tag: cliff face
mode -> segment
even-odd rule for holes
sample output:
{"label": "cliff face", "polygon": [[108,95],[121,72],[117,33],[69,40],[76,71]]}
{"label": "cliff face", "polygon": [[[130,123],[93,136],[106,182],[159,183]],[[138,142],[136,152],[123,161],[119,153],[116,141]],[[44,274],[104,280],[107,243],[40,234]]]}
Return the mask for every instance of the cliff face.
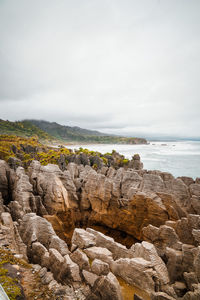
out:
{"label": "cliff face", "polygon": [[[32,262],[38,263],[51,271],[55,279],[64,284],[71,282],[86,282],[90,289],[88,299],[121,299],[120,287],[115,276],[122,278],[126,284],[133,285],[149,293],[145,299],[177,299],[181,297],[186,300],[199,299],[200,291],[198,283],[200,279],[199,272],[200,214],[200,179],[195,180],[185,177],[175,178],[169,173],[143,170],[137,167],[126,169],[122,168],[116,169],[103,166],[96,171],[88,165],[69,163],[65,170],[61,171],[57,165],[41,166],[38,161],[33,161],[26,172],[22,167],[12,170],[4,161],[0,161],[0,172],[1,212],[9,211],[13,220],[20,224],[18,228],[21,239],[27,247],[27,255]],[[127,235],[142,242],[134,245],[129,249],[98,232],[91,229],[101,225],[108,230],[120,232],[120,242],[126,242]],[[88,260],[101,260],[95,263],[95,267],[89,265]],[[72,247],[70,252],[63,239]],[[91,227],[85,231],[76,227]],[[96,269],[106,269],[105,274]],[[110,286],[110,290],[105,290],[105,286]]]}

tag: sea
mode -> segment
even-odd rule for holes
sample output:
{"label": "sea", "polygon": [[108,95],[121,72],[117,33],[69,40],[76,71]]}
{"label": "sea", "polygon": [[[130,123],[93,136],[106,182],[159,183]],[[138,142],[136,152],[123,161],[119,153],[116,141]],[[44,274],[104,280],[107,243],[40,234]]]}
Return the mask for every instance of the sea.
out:
{"label": "sea", "polygon": [[76,149],[80,147],[86,148],[90,150],[98,151],[102,153],[112,152],[113,149],[125,156],[125,158],[131,159],[134,154],[139,154],[144,165],[144,169],[151,170],[158,170],[167,172],[171,173],[174,177],[184,176],[188,176],[193,178],[200,177],[200,141],[155,141],[151,141],[146,145],[136,145],[102,144],[94,144],[74,145],[70,145],[69,148]]}

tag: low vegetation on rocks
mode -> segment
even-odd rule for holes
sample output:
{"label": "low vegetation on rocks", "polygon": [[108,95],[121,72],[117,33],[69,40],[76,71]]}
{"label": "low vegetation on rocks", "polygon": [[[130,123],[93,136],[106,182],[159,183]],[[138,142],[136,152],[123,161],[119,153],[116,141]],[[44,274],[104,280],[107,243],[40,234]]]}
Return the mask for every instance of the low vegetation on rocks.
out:
{"label": "low vegetation on rocks", "polygon": [[34,159],[40,161],[41,165],[53,164],[57,164],[63,171],[69,162],[75,162],[79,164],[88,165],[92,166],[96,170],[104,166],[108,167],[113,166],[114,168],[125,167],[131,166],[134,162],[125,158],[114,150],[110,153],[102,154],[97,151],[92,151],[85,149],[81,147],[77,150],[72,150],[60,145],[58,147],[54,147],[48,146],[43,144],[38,141],[37,137],[28,138],[15,136],[16,135],[0,135],[0,159],[7,161],[10,165],[21,166],[27,168]]}
{"label": "low vegetation on rocks", "polygon": [[26,268],[30,268],[30,265],[23,260],[19,259],[14,256],[10,250],[7,250],[0,248],[0,284],[2,285],[10,300],[16,300],[19,295],[20,297],[21,293],[21,288],[20,279],[15,276],[9,272],[8,267],[8,266],[12,265],[19,266]]}

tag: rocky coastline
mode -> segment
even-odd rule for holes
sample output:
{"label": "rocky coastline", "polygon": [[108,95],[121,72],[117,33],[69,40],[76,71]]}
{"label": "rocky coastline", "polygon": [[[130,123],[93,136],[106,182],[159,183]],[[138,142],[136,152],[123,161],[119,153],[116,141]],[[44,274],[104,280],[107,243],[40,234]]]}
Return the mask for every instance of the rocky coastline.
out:
{"label": "rocky coastline", "polygon": [[95,169],[84,153],[78,153],[67,165],[63,163],[43,165],[38,161],[34,159],[26,169],[20,163],[19,159],[13,158],[8,161],[0,160],[0,194],[1,234],[0,245],[2,249],[9,248],[32,264],[34,269],[39,275],[45,285],[54,293],[55,299],[81,299],[91,300],[104,299],[123,300],[134,299],[173,300],[177,299],[190,300],[200,300],[200,178],[194,179],[187,177],[174,178],[170,173],[156,171],[144,170],[138,154],[126,167],[121,167],[111,163],[105,166],[101,160],[96,158]]}

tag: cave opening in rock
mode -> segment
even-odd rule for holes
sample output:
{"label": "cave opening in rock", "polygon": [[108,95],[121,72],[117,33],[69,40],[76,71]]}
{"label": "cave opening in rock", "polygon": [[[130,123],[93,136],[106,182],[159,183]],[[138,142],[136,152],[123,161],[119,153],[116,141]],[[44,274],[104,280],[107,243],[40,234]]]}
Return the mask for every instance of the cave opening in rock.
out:
{"label": "cave opening in rock", "polygon": [[62,239],[66,241],[68,245],[71,245],[71,239],[75,228],[81,228],[85,229],[87,228],[91,228],[104,234],[112,238],[117,242],[129,248],[135,243],[140,241],[133,236],[124,231],[115,228],[111,228],[100,222],[96,222],[90,219],[88,213],[84,214],[77,211],[72,211],[68,210],[67,212],[59,212],[55,215],[48,215],[44,216],[52,225],[57,235]]}
{"label": "cave opening in rock", "polygon": [[108,227],[103,224],[99,223],[89,223],[91,222],[86,223],[85,220],[83,222],[82,220],[80,221],[73,226],[70,231],[68,229],[67,232],[67,237],[63,235],[60,231],[59,232],[55,226],[54,227],[53,225],[54,229],[60,238],[64,239],[67,243],[67,244],[71,246],[71,239],[75,228],[82,228],[86,230],[87,228],[91,228],[104,234],[105,235],[110,237],[114,239],[114,241],[119,243],[129,248],[134,244],[141,241],[123,231],[117,229],[113,229]]}

